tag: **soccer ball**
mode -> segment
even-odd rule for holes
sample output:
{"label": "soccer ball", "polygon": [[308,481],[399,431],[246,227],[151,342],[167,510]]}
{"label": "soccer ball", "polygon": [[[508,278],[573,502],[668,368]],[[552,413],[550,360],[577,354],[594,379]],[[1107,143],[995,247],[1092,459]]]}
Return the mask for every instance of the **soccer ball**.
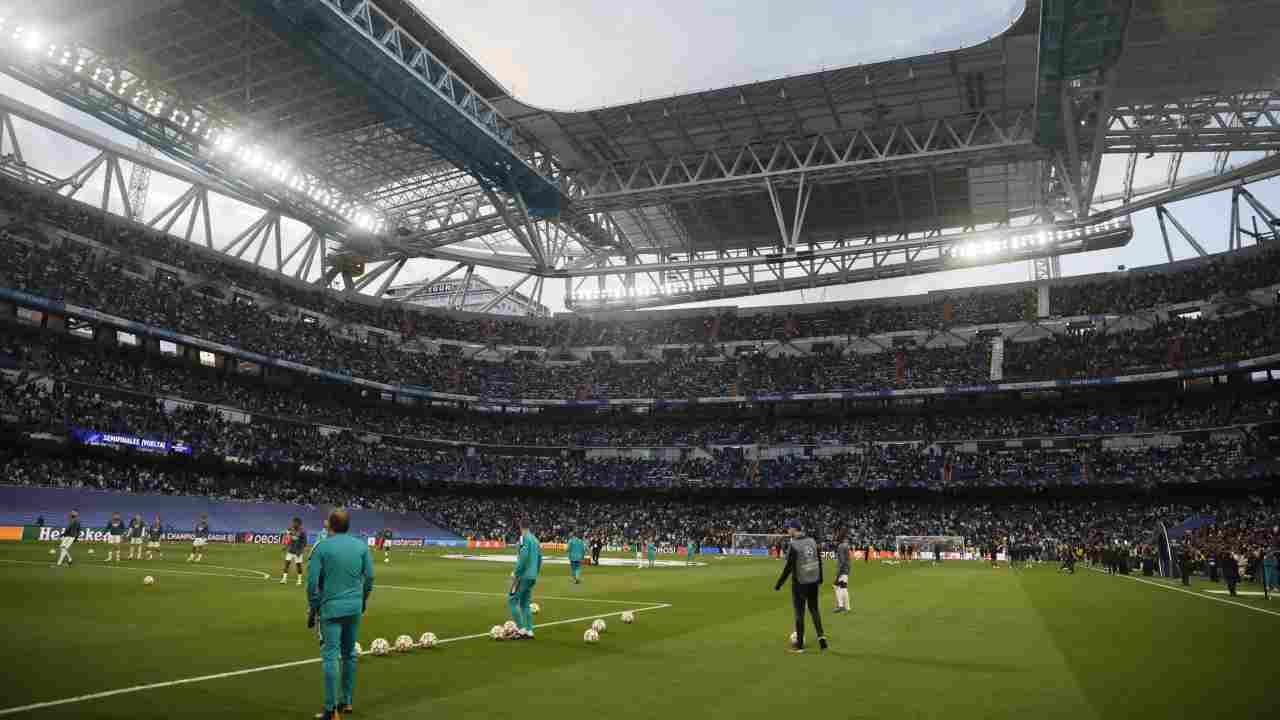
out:
{"label": "soccer ball", "polygon": [[533,614],[537,614],[540,613],[540,605],[537,603],[531,603],[530,609]]}
{"label": "soccer ball", "polygon": [[382,638],[376,638],[371,644],[370,652],[376,656],[382,656],[387,654],[390,650],[390,645],[386,639]]}
{"label": "soccer ball", "polygon": [[52,548],[48,551],[50,555],[55,555],[56,553],[55,549]]}
{"label": "soccer ball", "polygon": [[384,559],[384,563],[388,563],[390,562],[389,557],[385,558]]}
{"label": "soccer ball", "polygon": [[410,650],[414,647],[414,642],[411,636],[407,635],[400,635],[395,642],[395,650],[399,652],[406,652]]}
{"label": "soccer ball", "polygon": [[510,638],[515,636],[520,629],[514,621],[508,621],[502,625],[502,631],[505,637]]}
{"label": "soccer ball", "polygon": [[789,636],[789,640],[792,646],[797,645],[798,639],[796,632],[792,631]]}
{"label": "soccer ball", "polygon": [[155,578],[149,575],[144,577],[143,581],[144,585],[149,586],[155,584]]}
{"label": "soccer ball", "polygon": [[585,642],[590,644],[598,642],[599,638],[599,633],[593,628],[589,628],[584,632],[583,639]]}
{"label": "soccer ball", "polygon": [[91,548],[87,551],[89,555],[93,555],[95,551],[93,551],[95,550]]}
{"label": "soccer ball", "polygon": [[635,620],[635,614],[631,611],[626,611],[621,614],[621,621],[625,624],[632,624]]}
{"label": "soccer ball", "polygon": [[607,628],[606,622],[602,619],[596,619],[592,624],[592,629],[597,633],[601,634],[605,632]]}
{"label": "soccer ball", "polygon": [[505,638],[505,633],[502,625],[496,625],[491,628],[489,635],[493,640],[501,640]]}
{"label": "soccer ball", "polygon": [[437,638],[432,632],[425,632],[420,636],[419,646],[425,648],[433,648],[437,643]]}
{"label": "soccer ball", "polygon": [[363,648],[357,641],[354,645],[354,652],[358,655],[363,654]]}

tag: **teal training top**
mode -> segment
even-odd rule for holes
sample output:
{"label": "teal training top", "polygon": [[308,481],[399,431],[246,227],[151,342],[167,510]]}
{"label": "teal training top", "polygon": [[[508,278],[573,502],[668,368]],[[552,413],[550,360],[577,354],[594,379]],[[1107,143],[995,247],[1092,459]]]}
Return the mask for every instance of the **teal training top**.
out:
{"label": "teal training top", "polygon": [[574,537],[569,540],[567,548],[569,560],[579,562],[583,560],[586,554],[586,544],[582,539]]}
{"label": "teal training top", "polygon": [[655,556],[657,552],[657,546],[653,543],[649,543],[647,551],[649,556],[651,557]]}
{"label": "teal training top", "polygon": [[528,530],[521,538],[518,553],[514,577],[522,579],[534,580],[538,577],[542,564],[542,555],[539,540]]}
{"label": "teal training top", "polygon": [[373,590],[374,579],[373,566],[366,543],[345,533],[331,534],[325,541],[314,546],[308,565],[307,589],[310,608],[318,611],[321,619],[341,618],[361,614],[364,608],[364,599]]}

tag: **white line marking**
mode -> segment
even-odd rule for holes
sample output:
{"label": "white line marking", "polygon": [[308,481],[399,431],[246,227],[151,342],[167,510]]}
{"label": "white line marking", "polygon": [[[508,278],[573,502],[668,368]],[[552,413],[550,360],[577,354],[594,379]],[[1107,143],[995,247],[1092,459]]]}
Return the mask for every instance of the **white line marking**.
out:
{"label": "white line marking", "polygon": [[[1122,577],[1138,582],[1204,599],[1215,601],[1263,613],[1280,617],[1280,612],[1254,606],[1185,589],[1179,586],[1174,586],[1142,578],[1122,574]],[[1101,574],[1107,574],[1095,568],[1088,568]]]}
{"label": "white line marking", "polygon": [[[581,597],[567,597],[543,595],[537,595],[536,599],[562,601],[587,602],[623,605],[670,605],[662,601],[646,601],[605,599]],[[422,592],[454,594],[489,597],[506,597],[508,593],[502,593],[424,588],[406,586],[375,584],[375,589],[391,589]]]}
{"label": "white line marking", "polygon": [[[147,684],[67,698],[0,709],[0,716],[16,714],[36,710],[163,688],[245,675],[305,665],[320,663],[322,658],[306,659],[221,673]],[[619,616],[628,611],[624,610],[536,624],[534,628],[548,627],[608,617]],[[489,632],[484,632],[439,640],[437,644],[443,644],[489,637]],[[633,608],[630,612],[643,612],[673,607],[668,602],[645,607]],[[361,654],[368,655],[370,651],[366,650]]]}
{"label": "white line marking", "polygon": [[[96,562],[78,561],[74,565],[85,567],[102,569],[125,570],[159,574],[170,574],[235,578],[240,579],[270,579],[270,575],[261,571],[249,569],[210,565],[204,565],[204,567],[213,567],[245,573],[255,573],[257,577],[242,574],[214,573],[175,569],[109,564],[105,562]],[[36,561],[5,559],[0,559],[0,563],[54,566],[54,564],[41,561]]]}

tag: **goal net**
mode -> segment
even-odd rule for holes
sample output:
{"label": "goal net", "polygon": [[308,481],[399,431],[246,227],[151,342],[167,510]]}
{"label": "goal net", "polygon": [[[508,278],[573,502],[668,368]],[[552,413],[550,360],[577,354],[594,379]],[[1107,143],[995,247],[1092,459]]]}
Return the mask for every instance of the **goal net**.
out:
{"label": "goal net", "polygon": [[[965,538],[961,536],[942,535],[926,536],[917,536],[901,535],[895,537],[895,550],[898,558],[903,559],[935,560],[940,559],[963,559],[965,555]],[[935,557],[935,553],[941,553],[941,558]]]}
{"label": "goal net", "polygon": [[769,534],[736,533],[732,534],[732,550],[734,554],[765,555],[769,554],[769,549],[785,543],[789,536],[785,534]]}

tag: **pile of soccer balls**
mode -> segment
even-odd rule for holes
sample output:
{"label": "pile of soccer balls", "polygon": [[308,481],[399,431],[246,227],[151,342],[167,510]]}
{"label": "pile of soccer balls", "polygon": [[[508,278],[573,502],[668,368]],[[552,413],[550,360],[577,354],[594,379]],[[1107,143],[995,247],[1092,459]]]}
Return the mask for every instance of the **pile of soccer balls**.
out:
{"label": "pile of soccer balls", "polygon": [[490,637],[495,640],[507,640],[516,638],[519,633],[519,629],[514,621],[508,621],[501,625],[496,625],[492,627],[489,633]]}
{"label": "pile of soccer balls", "polygon": [[[430,632],[423,632],[418,642],[413,641],[412,636],[405,634],[398,636],[393,644],[382,638],[378,638],[372,641],[369,651],[371,655],[382,656],[395,652],[404,653],[416,648],[422,648],[427,649],[435,647],[438,643],[436,635]],[[360,644],[356,643],[355,650],[357,654],[363,654]]]}

